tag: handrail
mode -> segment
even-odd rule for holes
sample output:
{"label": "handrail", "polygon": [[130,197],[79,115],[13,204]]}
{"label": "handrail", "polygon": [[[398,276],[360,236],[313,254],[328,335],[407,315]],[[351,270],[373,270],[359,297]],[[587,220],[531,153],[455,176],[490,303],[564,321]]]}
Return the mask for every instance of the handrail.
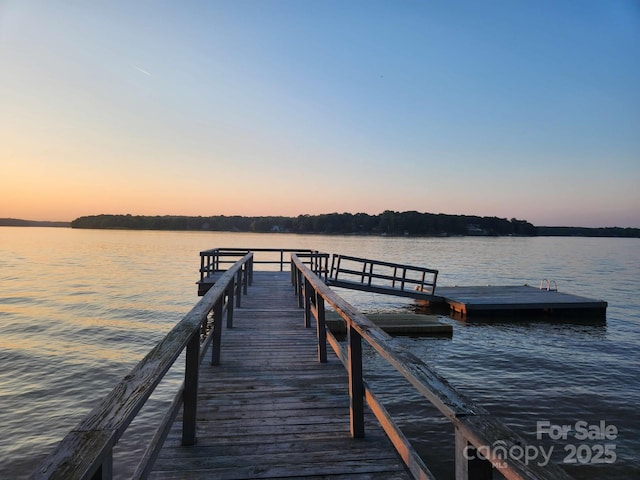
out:
{"label": "handrail", "polygon": [[382,292],[390,291],[411,296],[416,292],[431,295],[435,295],[436,284],[439,271],[434,269],[344,255],[334,254],[332,258],[329,280],[329,284],[350,288],[363,289]]}
{"label": "handrail", "polygon": [[[232,327],[234,301],[239,307],[241,294],[245,293],[251,276],[253,253],[247,253],[221,276],[216,283],[191,310],[112,390],[58,445],[32,474],[31,479],[112,479],[113,448],[154,390],[186,347],[185,380],[174,399],[166,418],[174,419],[179,409],[183,405],[183,422],[182,443],[189,446],[195,442],[196,420],[196,406],[199,366],[208,346],[213,342],[211,363],[216,365],[220,360],[220,339],[223,315],[226,311],[227,327]],[[136,478],[146,475],[168,433],[167,421],[163,421],[136,471]],[[213,326],[201,344],[201,333],[208,320],[208,313],[213,310]]]}
{"label": "handrail", "polygon": [[[365,399],[415,478],[434,478],[431,473],[374,394],[367,386],[362,376],[362,348],[361,343],[363,339],[383,358],[400,373],[453,424],[455,431],[455,456],[456,480],[486,478],[493,466],[499,468],[502,475],[510,479],[536,479],[555,480],[572,478],[554,463],[543,467],[534,462],[526,462],[516,456],[505,455],[514,447],[523,448],[525,441],[509,428],[455,389],[442,377],[409,351],[396,343],[393,339],[337,294],[299,260],[294,253],[291,258],[294,285],[299,304],[305,308],[305,324],[310,327],[310,315],[315,316],[318,333],[318,349],[320,362],[326,361],[326,342],[328,341],[349,372],[349,388],[351,400],[351,432],[354,437],[364,436],[363,398]],[[324,324],[325,301],[337,312],[347,325],[347,354]],[[475,454],[481,448],[482,456]]]}
{"label": "handrail", "polygon": [[233,264],[237,258],[239,258],[249,252],[272,253],[279,253],[279,258],[275,260],[261,259],[254,259],[254,264],[273,265],[278,265],[280,271],[284,271],[284,266],[290,264],[289,260],[285,258],[285,253],[295,253],[300,257],[307,257],[308,259],[305,263],[309,265],[314,272],[322,276],[326,277],[328,273],[328,264],[329,254],[310,249],[282,248],[235,248],[221,247],[201,251],[200,282],[204,281],[206,277],[225,270],[226,265]]}

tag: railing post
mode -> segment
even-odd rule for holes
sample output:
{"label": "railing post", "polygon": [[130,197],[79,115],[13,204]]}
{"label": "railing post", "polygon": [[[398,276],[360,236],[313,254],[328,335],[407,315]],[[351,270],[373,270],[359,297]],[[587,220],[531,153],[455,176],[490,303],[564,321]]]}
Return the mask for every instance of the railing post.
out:
{"label": "railing post", "polygon": [[284,255],[284,251],[282,250],[280,250],[280,270],[282,273],[283,269]]}
{"label": "railing post", "polygon": [[242,276],[242,282],[243,294],[247,296],[248,282],[248,267],[246,263],[245,263],[242,268],[243,275]]}
{"label": "railing post", "polygon": [[185,379],[183,395],[183,417],[182,440],[182,445],[188,446],[196,443],[196,428],[197,406],[198,380],[199,369],[200,347],[199,329],[192,336],[187,345],[185,367]]}
{"label": "railing post", "polygon": [[333,280],[337,280],[340,268],[341,255],[333,254],[332,259],[331,272],[330,276]]}
{"label": "railing post", "polygon": [[235,280],[229,284],[224,296],[227,296],[227,316],[226,314],[227,323],[226,321],[227,328],[233,328],[233,322],[234,300],[234,290],[237,288],[240,292],[240,286],[236,284]]}
{"label": "railing post", "polygon": [[212,341],[212,350],[211,365],[220,365],[221,349],[221,341],[222,319],[223,304],[224,296],[222,296],[215,304],[213,310],[213,329],[214,329]]}
{"label": "railing post", "polygon": [[304,324],[307,329],[311,326],[311,300],[312,292],[311,294],[312,289],[309,281],[308,281],[306,277],[304,279],[303,298],[304,296]]}
{"label": "railing post", "polygon": [[292,285],[295,289],[295,276],[294,278],[295,272],[295,267],[293,259],[293,257],[291,257],[290,262],[290,280]]}
{"label": "railing post", "polygon": [[110,447],[108,451],[102,459],[102,463],[91,478],[94,480],[111,480],[113,477],[113,447]]}
{"label": "railing post", "polygon": [[478,452],[467,440],[459,429],[455,427],[455,480],[491,480],[493,477],[493,468],[491,462],[482,458],[478,458]]}
{"label": "railing post", "polygon": [[[236,299],[235,297],[237,307],[241,307],[242,287],[242,269],[239,269],[236,278],[235,282],[231,282],[233,284],[235,283],[234,290],[235,288]],[[233,298],[230,298],[231,302],[233,302]]]}
{"label": "railing post", "polygon": [[364,438],[364,391],[362,361],[362,340],[361,336],[353,327],[350,320],[348,323],[348,366],[350,405],[350,412],[351,434],[353,438]]}
{"label": "railing post", "polygon": [[329,257],[328,254],[324,254],[322,263],[324,272],[324,281],[326,282],[328,278],[329,274],[328,265],[328,261]]}
{"label": "railing post", "polygon": [[253,273],[254,267],[253,256],[252,256],[249,261],[249,267],[248,284],[251,285],[253,284]]}
{"label": "railing post", "polygon": [[318,358],[320,363],[327,363],[327,342],[326,333],[325,310],[324,298],[316,291],[315,293],[317,314],[317,327],[318,349]]}
{"label": "railing post", "polygon": [[303,288],[303,278],[301,270],[297,270],[296,277],[296,292],[298,299],[298,305],[299,309],[304,307]]}
{"label": "railing post", "polygon": [[200,257],[200,281],[202,282],[204,278],[204,272],[205,260],[205,256],[201,254]]}

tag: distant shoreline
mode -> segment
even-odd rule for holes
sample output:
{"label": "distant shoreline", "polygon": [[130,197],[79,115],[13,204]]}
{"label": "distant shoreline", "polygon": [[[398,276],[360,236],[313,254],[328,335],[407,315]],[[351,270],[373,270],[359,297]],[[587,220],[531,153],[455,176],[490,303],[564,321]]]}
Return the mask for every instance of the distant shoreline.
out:
{"label": "distant shoreline", "polygon": [[[7,218],[0,218],[0,226],[76,228],[81,229],[156,230],[175,231],[204,231],[266,233],[325,234],[402,237],[500,236],[528,236],[640,238],[640,228],[626,227],[579,227],[557,226],[535,226],[523,220],[457,215],[433,214],[422,214],[418,212],[385,212],[379,215],[357,214],[343,214],[303,215],[296,217],[261,217],[223,216],[204,217],[184,216],[158,216],[100,215],[80,217],[71,222],[41,221]],[[366,222],[353,229],[354,219]]]}
{"label": "distant shoreline", "polygon": [[71,227],[71,222],[51,221],[39,221],[19,219],[7,218],[0,218],[0,226],[7,226],[30,227],[55,227],[60,228]]}

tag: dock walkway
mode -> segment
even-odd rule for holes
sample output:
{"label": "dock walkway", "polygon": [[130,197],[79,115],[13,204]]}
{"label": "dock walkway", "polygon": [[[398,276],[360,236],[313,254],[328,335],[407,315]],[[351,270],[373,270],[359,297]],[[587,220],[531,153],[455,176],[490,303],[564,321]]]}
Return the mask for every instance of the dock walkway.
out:
{"label": "dock walkway", "polygon": [[180,416],[176,420],[149,477],[153,479],[248,478],[325,478],[328,474],[333,478],[410,478],[402,461],[375,418],[367,409],[365,439],[353,439],[350,434],[348,379],[346,370],[336,356],[329,356],[327,364],[318,363],[316,328],[305,328],[302,309],[298,308],[296,298],[291,287],[289,272],[259,272],[254,273],[253,283],[240,308],[235,309],[233,328],[222,330],[222,349],[220,366],[211,366],[207,360],[200,367],[198,406],[197,443],[192,446],[181,446],[182,421]]}

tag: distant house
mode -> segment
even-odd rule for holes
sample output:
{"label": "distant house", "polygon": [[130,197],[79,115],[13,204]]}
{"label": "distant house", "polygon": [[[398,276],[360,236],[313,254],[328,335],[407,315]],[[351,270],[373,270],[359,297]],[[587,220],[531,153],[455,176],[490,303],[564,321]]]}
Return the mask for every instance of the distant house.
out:
{"label": "distant house", "polygon": [[487,233],[486,231],[476,224],[468,224],[467,227],[467,234],[470,235],[486,235]]}
{"label": "distant house", "polygon": [[279,225],[275,225],[271,227],[271,232],[279,233],[283,231],[281,227]]}

